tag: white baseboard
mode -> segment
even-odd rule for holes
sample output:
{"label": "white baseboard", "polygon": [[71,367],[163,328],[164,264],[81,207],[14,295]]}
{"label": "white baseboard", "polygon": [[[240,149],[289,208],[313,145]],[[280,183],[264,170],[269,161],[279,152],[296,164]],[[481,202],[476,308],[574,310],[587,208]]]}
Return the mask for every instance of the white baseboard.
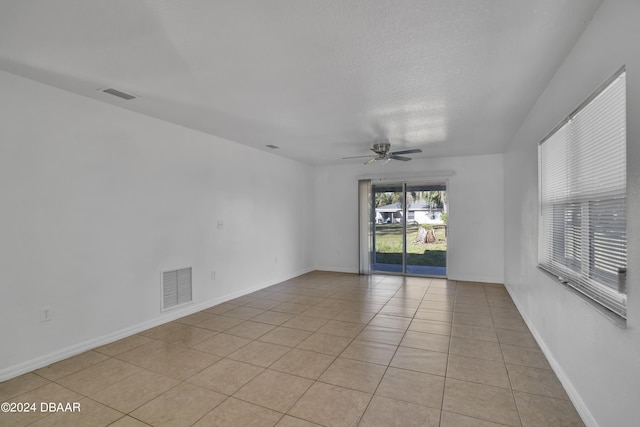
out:
{"label": "white baseboard", "polygon": [[492,283],[503,284],[503,278],[493,277],[469,276],[464,275],[448,274],[446,278],[450,280],[461,281],[473,282],[488,283]]}
{"label": "white baseboard", "polygon": [[[489,277],[473,276],[457,275],[448,275],[447,279],[451,280],[462,281],[474,282],[489,283],[494,283],[503,284],[503,278]],[[360,270],[352,268],[333,267],[325,266],[316,266],[315,270],[335,272],[345,273],[349,273],[358,274]]]}
{"label": "white baseboard", "polygon": [[508,292],[526,324],[543,353],[547,359],[552,369],[561,383],[584,423],[588,427],[600,427],[586,405],[561,366],[557,361],[540,335],[527,316],[519,302],[514,296],[510,290],[509,286],[505,282],[505,287]]}
{"label": "white baseboard", "polygon": [[332,272],[345,273],[358,274],[359,270],[358,269],[334,267],[330,267],[324,266],[325,267],[317,266],[316,265],[315,270]]}
{"label": "white baseboard", "polygon": [[171,311],[164,312],[159,316],[149,320],[99,337],[90,339],[79,343],[0,370],[0,382],[4,381],[46,366],[90,350],[116,341],[157,326],[203,310],[222,303],[285,281],[315,270],[313,267],[282,277],[270,280],[246,289],[211,300],[195,304],[191,303]]}

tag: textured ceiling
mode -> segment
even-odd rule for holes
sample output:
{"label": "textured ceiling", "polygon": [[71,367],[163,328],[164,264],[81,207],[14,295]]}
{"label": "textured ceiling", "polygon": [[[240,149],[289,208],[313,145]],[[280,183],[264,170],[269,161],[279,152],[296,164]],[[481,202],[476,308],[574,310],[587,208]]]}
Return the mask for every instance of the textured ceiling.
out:
{"label": "textured ceiling", "polygon": [[[500,153],[600,5],[600,0],[242,0],[112,0],[99,2],[82,0],[3,0],[0,4],[0,69],[112,104],[264,150],[267,143],[282,147],[274,153],[314,165],[360,161],[340,159],[344,156],[366,155],[374,140],[389,139],[393,150],[422,148],[422,157]],[[128,102],[103,93],[99,90],[111,87],[139,96]]]}

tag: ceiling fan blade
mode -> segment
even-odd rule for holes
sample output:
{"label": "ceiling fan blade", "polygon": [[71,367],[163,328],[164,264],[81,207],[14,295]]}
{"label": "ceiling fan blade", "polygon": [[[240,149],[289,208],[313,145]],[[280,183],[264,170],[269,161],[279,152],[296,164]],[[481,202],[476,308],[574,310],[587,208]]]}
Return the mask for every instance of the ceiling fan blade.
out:
{"label": "ceiling fan blade", "polygon": [[391,157],[390,158],[395,160],[406,161],[410,161],[411,159],[412,158],[399,156],[393,154],[389,156]]}
{"label": "ceiling fan blade", "polygon": [[344,157],[341,159],[348,159],[361,158],[365,158],[372,157],[372,155],[367,155],[365,156],[356,156]]}
{"label": "ceiling fan blade", "polygon": [[366,165],[373,163],[377,160],[377,157],[373,157],[375,158],[372,158],[364,163]]}
{"label": "ceiling fan blade", "polygon": [[396,151],[389,154],[395,155],[410,154],[416,153],[420,153],[423,151],[420,149],[412,149],[410,150]]}

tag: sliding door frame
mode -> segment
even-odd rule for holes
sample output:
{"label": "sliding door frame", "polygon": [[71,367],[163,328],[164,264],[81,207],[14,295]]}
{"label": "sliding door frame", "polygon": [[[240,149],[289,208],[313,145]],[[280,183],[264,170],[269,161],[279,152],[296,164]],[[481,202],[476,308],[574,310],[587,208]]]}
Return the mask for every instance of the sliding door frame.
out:
{"label": "sliding door frame", "polygon": [[[393,178],[379,177],[359,180],[359,228],[360,274],[382,273],[393,275],[446,278],[448,273],[450,245],[447,237],[446,264],[445,276],[425,275],[413,273],[407,273],[406,262],[407,240],[406,236],[407,226],[407,216],[406,191],[407,187],[417,183],[432,184],[444,184],[447,194],[447,200],[449,200],[449,181],[446,177],[454,175],[452,171],[443,171],[440,175],[425,177],[408,176]],[[402,272],[373,270],[375,251],[375,204],[373,186],[382,185],[402,185],[403,226],[402,261]],[[450,225],[450,208],[447,212],[447,225]],[[367,201],[363,200],[363,189],[366,189]],[[368,215],[363,212],[366,208]]]}

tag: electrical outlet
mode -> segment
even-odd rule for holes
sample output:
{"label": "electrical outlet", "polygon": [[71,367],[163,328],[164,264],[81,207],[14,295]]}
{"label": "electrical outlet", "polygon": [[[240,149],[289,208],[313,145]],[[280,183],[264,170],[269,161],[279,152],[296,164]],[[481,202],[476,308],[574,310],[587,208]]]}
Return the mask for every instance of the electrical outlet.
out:
{"label": "electrical outlet", "polygon": [[215,280],[216,278],[216,273],[215,271],[211,271],[211,280]]}
{"label": "electrical outlet", "polygon": [[218,220],[217,223],[217,229],[219,230],[224,229],[224,221],[220,220]]}
{"label": "electrical outlet", "polygon": [[53,317],[53,313],[51,307],[48,306],[41,309],[40,310],[40,321],[42,322],[46,322],[51,321]]}
{"label": "electrical outlet", "polygon": [[276,255],[274,263],[275,261],[276,265],[278,262],[278,258]]}

